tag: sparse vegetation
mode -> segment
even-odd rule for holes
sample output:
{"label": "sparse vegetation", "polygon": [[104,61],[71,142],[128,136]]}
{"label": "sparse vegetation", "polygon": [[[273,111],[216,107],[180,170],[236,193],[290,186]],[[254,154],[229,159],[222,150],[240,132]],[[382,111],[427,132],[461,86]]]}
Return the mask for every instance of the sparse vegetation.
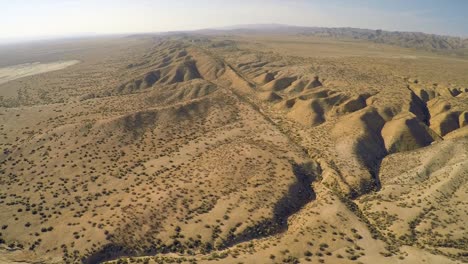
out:
{"label": "sparse vegetation", "polygon": [[[0,97],[0,182],[4,188],[0,189],[0,244],[6,257],[34,256],[37,263],[50,258],[61,258],[64,263],[90,262],[133,263],[199,263],[212,262],[253,263],[260,258],[267,263],[333,263],[337,261],[402,260],[418,258],[418,252],[430,252],[426,258],[466,261],[467,241],[464,223],[466,212],[466,133],[467,116],[466,63],[443,57],[408,59],[415,51],[386,47],[369,55],[365,42],[346,42],[347,50],[334,54],[338,40],[318,40],[305,36],[291,36],[279,42],[276,36],[243,36],[242,41],[235,36],[202,37],[188,34],[154,38],[135,38],[97,41],[76,51],[82,62],[59,71],[20,79],[0,85],[16,91],[17,97]],[[364,247],[371,243],[379,252],[370,252]],[[322,50],[326,56],[318,56],[311,47]],[[419,250],[403,251],[402,245]]]}

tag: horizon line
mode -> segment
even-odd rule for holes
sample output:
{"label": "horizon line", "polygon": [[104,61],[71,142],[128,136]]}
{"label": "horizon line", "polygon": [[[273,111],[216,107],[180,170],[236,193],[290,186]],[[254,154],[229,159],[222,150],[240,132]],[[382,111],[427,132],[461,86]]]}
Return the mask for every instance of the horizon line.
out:
{"label": "horizon line", "polygon": [[[36,42],[73,39],[76,38],[84,38],[103,37],[139,35],[152,34],[177,33],[186,33],[206,31],[210,30],[215,31],[221,31],[250,30],[267,30],[266,28],[262,29],[246,28],[246,26],[270,26],[283,27],[306,28],[344,29],[350,29],[373,30],[375,31],[380,30],[387,32],[398,33],[416,33],[446,37],[450,37],[464,39],[468,39],[468,35],[455,35],[439,33],[429,33],[421,31],[412,31],[396,30],[364,28],[348,26],[324,27],[326,26],[307,26],[273,23],[247,23],[245,24],[239,24],[217,27],[208,27],[195,29],[158,31],[139,31],[131,32],[109,33],[84,32],[80,33],[34,36],[4,38],[0,38],[0,45],[21,44]],[[269,29],[275,28],[273,27]]]}

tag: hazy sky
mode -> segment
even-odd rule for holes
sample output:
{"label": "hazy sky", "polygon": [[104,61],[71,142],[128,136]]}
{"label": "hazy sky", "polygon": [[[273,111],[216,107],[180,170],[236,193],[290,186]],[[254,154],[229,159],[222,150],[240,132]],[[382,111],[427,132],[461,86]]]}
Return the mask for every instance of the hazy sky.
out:
{"label": "hazy sky", "polygon": [[326,0],[231,0],[227,1],[203,0],[171,0],[167,1],[157,0],[0,0],[0,39],[10,39],[74,35],[79,34],[104,33],[154,32],[180,30],[186,30],[242,24],[267,23],[277,23],[293,25],[310,26],[341,27],[345,26],[378,29],[410,31],[468,36],[468,1],[462,0]]}

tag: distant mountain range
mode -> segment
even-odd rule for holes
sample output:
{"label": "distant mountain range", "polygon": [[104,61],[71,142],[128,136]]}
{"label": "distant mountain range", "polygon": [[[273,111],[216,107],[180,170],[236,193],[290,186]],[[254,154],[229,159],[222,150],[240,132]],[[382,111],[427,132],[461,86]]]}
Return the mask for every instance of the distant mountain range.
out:
{"label": "distant mountain range", "polygon": [[200,30],[197,32],[206,33],[219,33],[225,31],[232,33],[243,34],[266,33],[283,33],[299,35],[314,36],[333,38],[348,38],[386,44],[395,45],[408,48],[412,48],[436,51],[461,51],[465,52],[468,47],[468,39],[454,36],[445,36],[432,34],[428,34],[420,32],[411,32],[389,31],[354,28],[345,27],[339,28],[311,27],[305,27],[276,24],[249,24],[247,25],[238,25],[221,28]]}

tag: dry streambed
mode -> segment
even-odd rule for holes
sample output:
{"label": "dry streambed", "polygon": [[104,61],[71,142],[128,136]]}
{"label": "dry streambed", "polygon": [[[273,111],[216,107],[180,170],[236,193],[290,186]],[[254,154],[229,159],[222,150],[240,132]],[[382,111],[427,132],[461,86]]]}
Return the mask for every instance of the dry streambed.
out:
{"label": "dry streambed", "polygon": [[69,60],[67,61],[59,61],[47,63],[41,63],[39,62],[22,64],[0,68],[0,84],[2,84],[10,81],[29,76],[45,73],[47,72],[60,70],[76,64],[81,61],[75,60]]}

